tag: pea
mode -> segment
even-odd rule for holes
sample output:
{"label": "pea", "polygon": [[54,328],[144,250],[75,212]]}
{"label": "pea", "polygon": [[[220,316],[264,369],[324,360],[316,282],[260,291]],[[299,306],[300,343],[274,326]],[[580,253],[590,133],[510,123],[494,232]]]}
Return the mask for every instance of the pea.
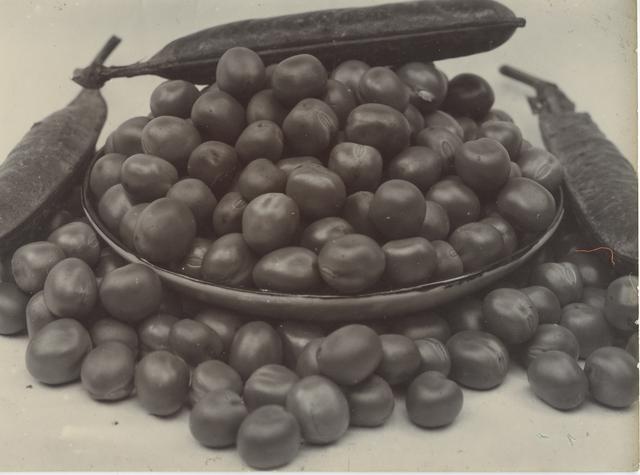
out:
{"label": "pea", "polygon": [[307,54],[300,54],[288,58],[280,62],[276,67],[273,72],[271,83],[275,96],[281,103],[291,106],[306,98],[320,97],[325,93],[327,85],[328,74],[321,62],[314,56]]}
{"label": "pea", "polygon": [[498,386],[505,380],[509,367],[509,354],[503,343],[492,334],[481,331],[466,330],[455,334],[447,342],[446,347],[451,359],[451,379],[462,385],[472,389],[485,390]]}
{"label": "pea", "polygon": [[319,369],[321,373],[337,383],[343,385],[354,385],[364,380],[374,372],[382,360],[383,352],[381,338],[372,330],[366,326],[358,324],[351,324],[340,328],[329,334],[319,346],[316,357]]}
{"label": "pea", "polygon": [[525,368],[529,366],[533,360],[545,352],[550,351],[562,351],[577,360],[579,355],[579,346],[578,341],[573,333],[568,329],[560,325],[553,323],[546,323],[539,326],[534,334],[526,344],[523,354],[524,364]]}
{"label": "pea", "polygon": [[164,116],[173,116],[183,118],[189,118],[193,104],[200,94],[196,86],[189,82],[182,80],[170,80],[162,83],[155,88],[152,93],[150,99],[150,108],[152,113],[155,117]]}
{"label": "pea", "polygon": [[162,264],[176,261],[184,257],[189,250],[196,233],[196,221],[190,208],[182,202],[168,198],[161,198],[149,204],[139,215],[134,233],[134,241],[136,250],[140,256],[154,263]]}
{"label": "pea", "polygon": [[316,338],[307,343],[298,357],[295,367],[295,371],[301,378],[313,375],[321,374],[317,357],[318,351],[324,340],[321,336],[320,338]]}
{"label": "pea", "polygon": [[463,405],[463,393],[459,386],[441,373],[436,371],[426,371],[414,379],[407,390],[406,403],[407,411],[410,421],[419,427],[431,429],[450,425],[460,413]]}
{"label": "pea", "polygon": [[94,346],[98,346],[111,341],[116,341],[123,344],[129,348],[134,356],[138,353],[138,336],[136,331],[130,326],[112,318],[101,318],[94,323],[90,329],[90,333]]}
{"label": "pea", "polygon": [[424,129],[424,118],[418,109],[411,104],[410,103],[403,113],[408,122],[410,126],[411,131],[411,135],[412,141],[420,131]]}
{"label": "pea", "polygon": [[275,404],[276,405],[284,406],[288,392],[299,379],[297,375],[292,371],[284,366],[276,364],[269,364],[259,368],[251,374],[244,385],[243,396],[245,402],[249,410],[252,411],[262,406]]}
{"label": "pea", "polygon": [[639,343],[638,333],[633,333],[629,338],[625,346],[625,350],[634,358],[638,360],[639,353],[638,349]]}
{"label": "pea", "polygon": [[312,292],[321,286],[321,280],[318,268],[318,256],[312,251],[302,247],[295,247],[291,246],[278,249],[263,256],[256,264],[253,270],[253,281],[259,289],[290,293],[299,293]]}
{"label": "pea", "polygon": [[421,146],[414,146],[406,149],[392,159],[387,168],[387,173],[389,178],[406,180],[412,183],[424,192],[439,180],[443,169],[443,162],[441,156],[436,152],[429,148]]}
{"label": "pea", "polygon": [[578,269],[574,264],[565,262],[557,263],[548,262],[540,264],[533,269],[530,281],[531,285],[547,287],[558,297],[561,307],[573,302],[578,302],[581,298],[583,290],[583,284],[581,275]]}
{"label": "pea", "polygon": [[370,205],[374,197],[374,193],[367,191],[360,191],[349,195],[346,199],[343,207],[342,216],[353,228],[356,233],[365,235],[375,239],[379,234],[376,228],[369,218]]}
{"label": "pea", "polygon": [[483,320],[484,318],[482,306],[482,300],[476,297],[467,297],[469,298],[460,299],[447,306],[445,310],[446,320],[450,326],[451,332],[456,333],[467,330],[472,330],[481,331],[483,328]]}
{"label": "pea", "polygon": [[239,233],[242,229],[242,215],[248,203],[239,192],[233,191],[224,195],[218,203],[213,212],[213,231],[219,236],[232,233]]}
{"label": "pea", "polygon": [[190,374],[188,366],[181,358],[167,351],[162,350],[149,353],[140,360],[136,366],[134,380],[136,394],[141,405],[148,413],[159,416],[168,416],[177,412],[183,405],[188,395]]}
{"label": "pea", "polygon": [[502,144],[496,140],[484,137],[472,141],[466,142],[455,151],[454,163],[456,171],[466,185],[480,193],[492,192],[501,188],[508,180],[510,169],[510,160],[508,152]]}
{"label": "pea", "polygon": [[225,51],[218,62],[216,72],[216,83],[221,91],[227,92],[241,101],[249,98],[263,87],[266,81],[265,65],[259,55],[250,49],[242,47],[234,47]]}
{"label": "pea", "polygon": [[222,340],[211,328],[200,322],[189,319],[183,319],[174,323],[170,330],[168,340],[170,350],[175,354],[180,357],[188,364],[193,367],[207,360],[219,358],[223,350]]}
{"label": "pea", "polygon": [[30,374],[37,380],[43,383],[51,385],[65,384],[76,380],[80,377],[82,362],[93,346],[88,332],[77,320],[66,318],[60,318],[46,325],[29,341],[26,352],[26,367]]}
{"label": "pea", "polygon": [[536,182],[527,178],[513,178],[508,180],[500,192],[497,199],[498,210],[500,214],[516,227],[526,232],[539,232],[548,228],[555,216],[556,206],[555,200],[552,194]]}
{"label": "pea", "polygon": [[250,100],[247,105],[246,112],[246,122],[249,124],[263,120],[267,120],[281,126],[285,118],[288,113],[288,109],[283,106],[277,99],[273,89],[265,89],[256,93]]}
{"label": "pea", "polygon": [[580,358],[587,358],[592,352],[601,347],[611,345],[613,336],[604,314],[601,310],[594,308],[582,303],[573,303],[563,307],[560,322],[561,325],[569,329],[575,336],[578,342],[580,353]]}
{"label": "pea", "polygon": [[219,238],[213,242],[203,257],[201,275],[204,280],[214,283],[228,285],[234,287],[246,287],[252,285],[253,281],[252,276],[252,272],[257,259],[245,241],[242,234],[238,233],[230,233]]}
{"label": "pea", "polygon": [[484,318],[483,325],[487,331],[491,332],[507,344],[520,344],[530,339],[534,334],[537,328],[539,319],[537,310],[533,303],[523,292],[515,289],[502,288],[491,291],[485,298],[483,302],[483,312]]}
{"label": "pea", "polygon": [[464,137],[464,131],[458,121],[451,115],[441,110],[437,110],[425,115],[424,118],[424,125],[426,129],[439,128],[447,129],[450,133],[455,135],[458,139],[462,140]]}
{"label": "pea", "polygon": [[365,62],[358,60],[348,60],[338,64],[331,74],[331,78],[343,84],[354,94],[358,89],[359,84],[362,77],[365,72],[370,69],[370,66]]}
{"label": "pea", "polygon": [[[463,131],[463,136],[462,138],[464,142],[475,140],[481,137],[480,132],[480,128],[477,122],[469,117],[461,116],[454,117],[461,127]],[[515,162],[511,162],[511,163],[515,165]]]}
{"label": "pea", "polygon": [[280,406],[274,405],[268,405],[260,408],[248,415],[242,423],[239,429],[236,442],[239,453],[244,462],[253,468],[260,469],[273,469],[287,464],[293,460],[299,451],[301,440],[300,427],[295,417]]}
{"label": "pea", "polygon": [[191,248],[187,255],[177,267],[178,272],[193,278],[200,278],[201,276],[202,267],[204,256],[212,244],[212,241],[202,238],[195,238]]}
{"label": "pea", "polygon": [[185,178],[173,184],[167,193],[167,198],[183,203],[190,209],[197,223],[201,226],[205,226],[211,223],[213,211],[217,204],[217,199],[206,184],[201,180],[194,178]]}
{"label": "pea", "polygon": [[235,147],[238,157],[242,164],[246,165],[257,159],[265,159],[272,162],[278,161],[282,156],[284,144],[284,137],[283,132],[276,123],[266,120],[260,120],[249,124],[240,135],[236,143]]}
{"label": "pea", "polygon": [[97,286],[95,277],[90,267],[82,260],[73,257],[61,260],[52,268],[46,278],[44,285],[44,298],[47,306],[53,314],[61,318],[73,318],[82,319],[86,318],[93,308],[97,300]]}
{"label": "pea", "polygon": [[194,406],[189,419],[190,430],[195,439],[206,447],[217,448],[222,448],[234,445],[240,426],[249,413],[240,395],[228,390],[217,390],[203,396]]}
{"label": "pea", "polygon": [[208,360],[200,363],[193,369],[191,377],[191,388],[189,394],[190,405],[195,406],[210,393],[221,391],[229,391],[239,395],[243,393],[243,385],[242,380],[237,372],[227,364],[217,360]]}
{"label": "pea", "polygon": [[300,355],[309,342],[317,338],[322,338],[325,334],[324,330],[320,327],[312,323],[299,322],[286,320],[279,324],[276,329],[282,341],[283,345],[284,362],[287,367],[291,369],[295,369],[296,364]]}
{"label": "pea", "polygon": [[402,81],[394,71],[387,67],[376,66],[368,69],[361,77],[358,86],[357,95],[361,103],[376,103],[388,105],[401,112],[405,110],[409,104],[410,95],[408,87]]}
{"label": "pea", "polygon": [[309,164],[318,165],[322,165],[322,162],[318,158],[310,156],[301,156],[297,157],[290,157],[279,160],[275,165],[283,171],[284,171],[287,176],[288,177],[292,171],[303,165]]}
{"label": "pea", "polygon": [[268,193],[253,199],[247,206],[242,216],[242,234],[249,247],[259,254],[264,254],[291,243],[298,228],[300,220],[300,213],[297,203],[290,197],[281,193]]}
{"label": "pea", "polygon": [[376,191],[370,206],[369,217],[379,231],[389,239],[400,239],[418,236],[426,211],[426,205],[423,195],[415,185],[407,181],[398,179],[392,179],[382,184]]}
{"label": "pea", "polygon": [[120,239],[125,246],[131,250],[135,250],[135,243],[134,238],[135,230],[139,217],[142,212],[150,203],[138,203],[126,212],[120,222],[119,231],[119,235]]}
{"label": "pea", "polygon": [[515,178],[522,177],[523,175],[522,170],[518,164],[514,162],[510,162],[510,165],[509,178]]}
{"label": "pea", "polygon": [[446,239],[450,230],[450,222],[446,210],[439,204],[433,201],[425,200],[426,210],[421,229],[419,235],[430,241],[441,240]]}
{"label": "pea", "polygon": [[514,253],[518,245],[518,239],[515,231],[509,222],[497,214],[486,217],[478,222],[482,224],[488,224],[494,227],[499,232],[502,237],[503,243],[503,249],[502,256],[507,257]]}
{"label": "pea", "polygon": [[223,356],[227,356],[236,332],[242,325],[244,321],[244,317],[237,312],[219,307],[208,307],[194,315],[194,319],[206,325],[214,331],[221,339],[223,346]]}
{"label": "pea", "polygon": [[350,234],[329,242],[322,248],[318,257],[318,265],[322,279],[331,287],[340,293],[357,293],[369,288],[379,281],[384,272],[385,266],[385,254],[377,243],[367,236],[356,234]]}
{"label": "pea", "polygon": [[[56,319],[56,318],[46,306],[44,299],[44,291],[39,291],[30,298],[26,305],[25,311],[27,332],[30,339],[46,325]],[[0,284],[0,289],[1,289],[4,284]]]}
{"label": "pea", "polygon": [[483,119],[492,108],[495,98],[493,90],[486,80],[477,75],[469,73],[464,73],[456,76],[449,81],[447,94],[442,107],[446,111],[452,114],[467,116],[477,120]]}
{"label": "pea", "polygon": [[544,149],[535,147],[520,151],[517,163],[522,173],[522,176],[533,180],[543,186],[552,193],[558,189],[562,182],[564,177],[564,173],[562,165],[558,159],[552,154]]}
{"label": "pea", "polygon": [[122,184],[119,183],[109,188],[101,197],[98,204],[98,213],[100,218],[107,228],[112,232],[117,232],[120,226],[120,222],[127,211],[133,207],[134,203],[131,197],[125,190]]}
{"label": "pea", "polygon": [[607,298],[604,311],[608,322],[617,329],[625,331],[635,331],[637,325],[635,323],[638,318],[638,277],[632,275],[620,277],[609,284],[606,297]]}
{"label": "pea", "polygon": [[575,359],[561,351],[547,351],[535,358],[528,367],[527,374],[529,382],[534,393],[547,404],[559,410],[569,410],[574,409],[581,405],[586,398],[588,390],[588,382],[584,372],[578,365]]}
{"label": "pea", "polygon": [[530,300],[536,309],[538,314],[540,323],[559,323],[562,311],[560,303],[556,294],[546,287],[540,286],[532,286],[530,287],[520,289]]}
{"label": "pea", "polygon": [[164,313],[158,313],[143,320],[138,327],[138,336],[141,352],[144,354],[159,350],[169,350],[169,335],[171,327],[178,321],[178,317]]}
{"label": "pea", "polygon": [[339,127],[338,117],[330,106],[318,99],[308,98],[297,103],[289,113],[282,124],[282,128],[288,148],[295,154],[316,156],[322,154],[332,145]]}
{"label": "pea", "polygon": [[329,155],[328,168],[339,176],[345,184],[348,193],[353,193],[359,191],[374,191],[380,184],[382,177],[383,160],[381,155],[375,148],[365,145],[358,144],[350,142],[344,142],[335,146]]}
{"label": "pea", "polygon": [[415,145],[427,147],[436,152],[441,158],[444,173],[454,170],[454,159],[456,152],[463,144],[462,140],[458,134],[450,129],[442,126],[427,126],[418,132],[415,138]]}
{"label": "pea", "polygon": [[49,235],[48,241],[57,245],[64,253],[68,257],[76,257],[84,261],[91,267],[96,265],[100,256],[100,244],[97,236],[94,230],[86,223],[79,221],[75,221],[62,226]]}
{"label": "pea", "polygon": [[302,247],[306,248],[316,253],[318,253],[326,243],[333,240],[348,234],[351,234],[355,232],[353,228],[348,222],[341,218],[333,217],[326,217],[312,223],[303,231],[300,242]]}
{"label": "pea", "polygon": [[139,116],[131,118],[119,125],[111,135],[111,147],[106,153],[119,153],[126,157],[143,152],[141,140],[142,132],[145,126],[150,122],[151,118]]}
{"label": "pea", "polygon": [[411,62],[403,65],[396,71],[400,79],[408,86],[410,93],[410,102],[423,113],[428,113],[436,111],[443,102],[446,95],[448,86],[446,76],[435,67],[433,63],[415,62]]}
{"label": "pea", "polygon": [[90,189],[98,199],[111,187],[121,182],[121,168],[126,158],[125,155],[117,153],[107,153],[98,159],[93,166],[90,173]]}
{"label": "pea", "polygon": [[421,361],[419,372],[432,371],[437,371],[446,376],[449,374],[451,367],[451,360],[444,344],[439,340],[432,338],[427,338],[425,339],[413,340],[418,349],[420,355]]}
{"label": "pea", "polygon": [[99,259],[97,264],[94,269],[94,272],[97,279],[101,279],[108,273],[124,265],[125,261],[109,247],[105,247],[101,249]]}
{"label": "pea", "polygon": [[357,427],[377,427],[383,425],[390,417],[393,411],[395,404],[394,395],[391,388],[387,382],[378,375],[373,374],[365,380],[354,386],[346,386],[342,388],[344,394],[348,402],[350,413],[350,425]]}
{"label": "pea", "polygon": [[38,241],[23,245],[16,250],[11,259],[11,270],[13,279],[18,288],[27,293],[34,293],[43,289],[45,280],[49,272],[55,265],[66,257],[64,251],[55,243],[43,241]]}
{"label": "pea", "polygon": [[0,282],[0,335],[12,335],[24,331],[27,327],[26,309],[30,298],[18,288],[14,283],[8,282]]}
{"label": "pea", "polygon": [[201,138],[200,134],[194,125],[190,122],[182,118],[169,116],[161,116],[153,119],[144,127],[141,137],[142,145],[144,153],[162,158],[169,162],[179,169],[185,167],[189,157],[192,152],[201,142]]}
{"label": "pea", "polygon": [[451,334],[451,330],[447,321],[443,317],[436,313],[430,312],[423,312],[409,315],[395,321],[391,326],[393,332],[407,337],[413,340],[429,338],[433,338],[445,343],[449,338]]}
{"label": "pea", "polygon": [[306,442],[313,444],[329,444],[336,441],[344,435],[349,425],[349,408],[347,400],[337,385],[325,377],[314,375],[303,378],[292,387],[286,398],[286,409],[294,415],[300,424],[302,436]]}
{"label": "pea", "polygon": [[216,196],[221,196],[229,188],[236,173],[240,166],[236,151],[233,147],[225,143],[217,141],[206,141],[199,145],[191,152],[187,165],[187,172],[190,177],[196,178],[206,183]]}
{"label": "pea", "polygon": [[636,359],[624,350],[616,347],[603,347],[594,351],[585,361],[584,372],[588,380],[590,393],[597,402],[610,407],[619,408],[626,408],[633,404],[638,398],[638,375]]}
{"label": "pea", "polygon": [[578,269],[585,287],[591,287],[606,288],[613,279],[613,274],[612,269],[604,259],[600,259],[595,255],[576,251],[567,253],[563,260],[574,264]]}
{"label": "pea", "polygon": [[494,227],[489,224],[477,222],[478,223],[467,223],[455,229],[449,238],[449,242],[455,250],[463,263],[463,267],[466,272],[470,272],[477,271],[494,262],[504,255],[504,243],[500,232]]}
{"label": "pea", "polygon": [[263,194],[270,193],[281,193],[285,191],[285,186],[287,182],[287,174],[266,158],[259,158],[250,162],[239,175],[238,182],[238,188],[242,196],[247,202]]}
{"label": "pea", "polygon": [[113,340],[99,344],[89,352],[82,363],[80,374],[82,385],[92,398],[99,401],[113,401],[127,398],[133,390],[133,385],[135,366],[135,355],[131,348],[123,343]]}
{"label": "pea", "polygon": [[165,196],[173,184],[178,181],[178,172],[175,166],[167,160],[152,155],[144,154],[137,154],[131,156],[124,161],[121,171],[121,181],[126,191],[138,202],[147,201],[151,201]]}
{"label": "pea", "polygon": [[435,272],[437,264],[437,259],[436,252],[432,245],[425,239],[421,237],[415,237],[390,241],[383,245],[382,249],[385,255],[386,264],[384,274],[385,279],[395,286],[400,287],[406,287],[423,283],[428,281]]}
{"label": "pea", "polygon": [[606,296],[607,292],[606,289],[599,288],[593,287],[584,287],[581,302],[604,311],[606,304]]}
{"label": "pea", "polygon": [[436,272],[434,278],[435,281],[444,280],[457,277],[463,274],[463,264],[461,259],[456,250],[446,241],[436,240],[431,243],[436,252],[437,261]]}
{"label": "pea", "polygon": [[267,364],[281,364],[283,360],[283,353],[282,342],[276,331],[267,323],[260,321],[252,321],[239,328],[235,335],[230,349],[229,362],[230,366],[235,369],[244,381],[257,369]]}
{"label": "pea", "polygon": [[384,158],[389,158],[395,156],[410,144],[411,129],[408,121],[401,112],[389,106],[382,104],[362,104],[353,109],[349,115],[345,127],[346,139],[350,142],[366,145],[376,148]]}
{"label": "pea", "polygon": [[409,338],[403,335],[393,334],[380,335],[382,346],[382,358],[375,372],[391,385],[396,385],[403,384],[411,380],[420,368],[422,360],[416,344]]}
{"label": "pea", "polygon": [[480,217],[481,207],[479,199],[475,192],[464,184],[451,178],[445,178],[432,186],[425,196],[426,200],[435,202],[444,208],[449,218],[450,224],[450,229],[453,230],[463,225],[476,221]]}
{"label": "pea", "polygon": [[206,140],[217,141],[231,145],[235,144],[238,138],[245,127],[245,111],[242,105],[232,96],[222,91],[213,91],[201,95],[195,102],[191,111],[191,118],[194,124]]}
{"label": "pea", "polygon": [[328,79],[326,86],[326,91],[322,97],[323,102],[327,103],[338,117],[339,127],[343,128],[349,114],[357,105],[355,96],[347,86],[340,82],[333,79]]}
{"label": "pea", "polygon": [[480,136],[497,141],[503,146],[508,153],[510,160],[515,161],[519,159],[522,142],[522,134],[519,128],[512,122],[496,120],[491,120],[481,123],[479,130]]}

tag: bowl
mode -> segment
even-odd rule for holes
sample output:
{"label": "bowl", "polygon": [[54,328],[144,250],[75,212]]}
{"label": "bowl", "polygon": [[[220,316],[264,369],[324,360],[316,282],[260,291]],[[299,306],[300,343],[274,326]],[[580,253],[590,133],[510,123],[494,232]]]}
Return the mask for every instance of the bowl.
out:
{"label": "bowl", "polygon": [[240,289],[216,284],[186,276],[146,261],[125,247],[116,235],[110,232],[100,220],[89,185],[90,171],[102,152],[98,152],[89,165],[82,187],[82,205],[87,218],[100,237],[122,258],[131,263],[141,263],[150,267],[157,273],[164,283],[181,293],[204,302],[261,318],[312,321],[318,323],[364,321],[377,319],[399,317],[427,310],[456,300],[472,294],[503,278],[524,264],[546,244],[557,229],[564,214],[564,198],[561,189],[556,195],[557,211],[552,223],[538,239],[522,247],[509,256],[493,263],[479,271],[472,272],[450,279],[404,288],[351,295],[290,294],[267,291]]}

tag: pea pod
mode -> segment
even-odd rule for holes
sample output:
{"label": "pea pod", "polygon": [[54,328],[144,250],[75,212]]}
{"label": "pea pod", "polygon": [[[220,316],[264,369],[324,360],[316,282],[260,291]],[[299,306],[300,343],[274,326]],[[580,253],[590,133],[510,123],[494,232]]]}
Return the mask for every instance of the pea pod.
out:
{"label": "pea pod", "polygon": [[[0,255],[10,252],[23,242],[36,239],[38,233],[46,229],[47,220],[62,204],[68,193],[81,178],[86,166],[94,155],[95,145],[106,118],[107,106],[99,90],[86,87],[64,108],[35,123],[0,166]],[[99,53],[88,69],[94,68],[101,64],[121,40],[113,36]]]}
{"label": "pea pod", "polygon": [[170,79],[183,79],[199,84],[211,83],[214,79],[218,60],[227,49],[236,46],[244,46],[257,52],[266,64],[278,62],[290,56],[302,53],[314,54],[329,68],[344,60],[357,58],[373,65],[397,65],[412,61],[430,61],[473,54],[494,49],[509,39],[517,27],[525,26],[524,19],[516,17],[511,10],[492,0],[416,0],[368,7],[333,9],[261,19],[245,20],[212,27],[172,41],[146,61],[123,66],[103,67],[75,71],[74,80],[84,86],[97,86],[112,78],[154,74]]}

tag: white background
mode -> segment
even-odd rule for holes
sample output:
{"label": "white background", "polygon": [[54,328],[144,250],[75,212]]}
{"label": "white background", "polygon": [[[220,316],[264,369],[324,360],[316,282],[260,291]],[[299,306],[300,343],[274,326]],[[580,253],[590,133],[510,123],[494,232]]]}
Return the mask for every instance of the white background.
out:
{"label": "white background", "polygon": [[[454,425],[444,430],[425,432],[410,426],[401,401],[387,427],[374,431],[354,430],[333,447],[304,449],[288,470],[636,470],[638,457],[638,405],[624,411],[609,410],[588,402],[576,412],[560,413],[546,406],[532,395],[521,369],[514,367],[504,386],[489,392],[465,391],[465,407]],[[384,2],[368,0],[285,0],[237,1],[119,0],[46,1],[4,0],[0,2],[0,161],[33,123],[71,100],[79,88],[69,80],[74,68],[87,65],[111,33],[124,39],[107,64],[125,64],[149,57],[172,39],[212,25],[245,18],[304,11],[313,8],[365,5]],[[231,470],[245,468],[233,450],[211,451],[198,446],[188,432],[186,411],[166,421],[144,414],[134,400],[109,405],[93,403],[77,385],[51,389],[33,382],[24,368],[25,337],[0,339],[0,470]],[[576,103],[579,110],[588,111],[608,136],[633,163],[637,162],[635,1],[623,0],[503,0],[517,15],[527,18],[527,26],[496,51],[471,57],[443,61],[438,64],[450,77],[465,71],[481,74],[495,87],[496,105],[512,114],[528,140],[540,145],[536,118],[531,114],[524,96],[532,91],[499,75],[500,64],[511,64],[558,83]],[[148,95],[162,78],[115,79],[102,89],[111,110],[102,137],[128,117],[148,113]]]}

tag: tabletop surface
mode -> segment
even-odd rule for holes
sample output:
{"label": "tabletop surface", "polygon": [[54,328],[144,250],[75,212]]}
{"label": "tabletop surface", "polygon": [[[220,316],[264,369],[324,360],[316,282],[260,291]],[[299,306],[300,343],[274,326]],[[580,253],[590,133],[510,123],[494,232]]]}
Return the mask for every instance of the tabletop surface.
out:
{"label": "tabletop surface", "polygon": [[[464,408],[452,427],[434,431],[420,430],[408,422],[403,402],[399,398],[392,418],[382,429],[353,429],[340,442],[328,447],[306,447],[285,470],[310,471],[451,471],[480,470],[626,471],[638,469],[638,404],[626,410],[609,410],[588,400],[579,410],[566,413],[553,410],[531,394],[524,372],[514,364],[503,386],[488,392],[464,390]],[[0,77],[0,157],[5,157],[33,122],[64,106],[79,90],[69,79],[74,68],[86,65],[112,33],[124,39],[107,64],[125,64],[151,56],[170,40],[212,25],[247,18],[298,12],[310,9],[387,3],[379,0],[239,0],[234,2],[193,0],[75,0],[3,0],[0,4],[0,41],[2,45],[3,73]],[[51,389],[35,382],[23,366],[27,337],[0,338],[0,374],[4,374],[0,402],[0,470],[131,470],[178,471],[247,470],[234,450],[211,451],[198,445],[189,433],[186,410],[166,420],[145,414],[135,399],[102,405],[91,400],[77,384]],[[473,72],[487,78],[496,92],[496,107],[510,112],[528,140],[537,145],[541,143],[536,121],[525,99],[531,90],[498,74],[499,65],[510,64],[557,83],[575,102],[579,111],[588,111],[603,131],[635,165],[637,156],[635,3],[630,0],[502,0],[519,16],[526,18],[528,24],[497,50],[470,57],[442,61],[437,64],[450,78],[461,72]],[[150,76],[110,81],[102,90],[109,105],[109,116],[100,140],[126,118],[147,113],[149,93],[163,80]]]}

